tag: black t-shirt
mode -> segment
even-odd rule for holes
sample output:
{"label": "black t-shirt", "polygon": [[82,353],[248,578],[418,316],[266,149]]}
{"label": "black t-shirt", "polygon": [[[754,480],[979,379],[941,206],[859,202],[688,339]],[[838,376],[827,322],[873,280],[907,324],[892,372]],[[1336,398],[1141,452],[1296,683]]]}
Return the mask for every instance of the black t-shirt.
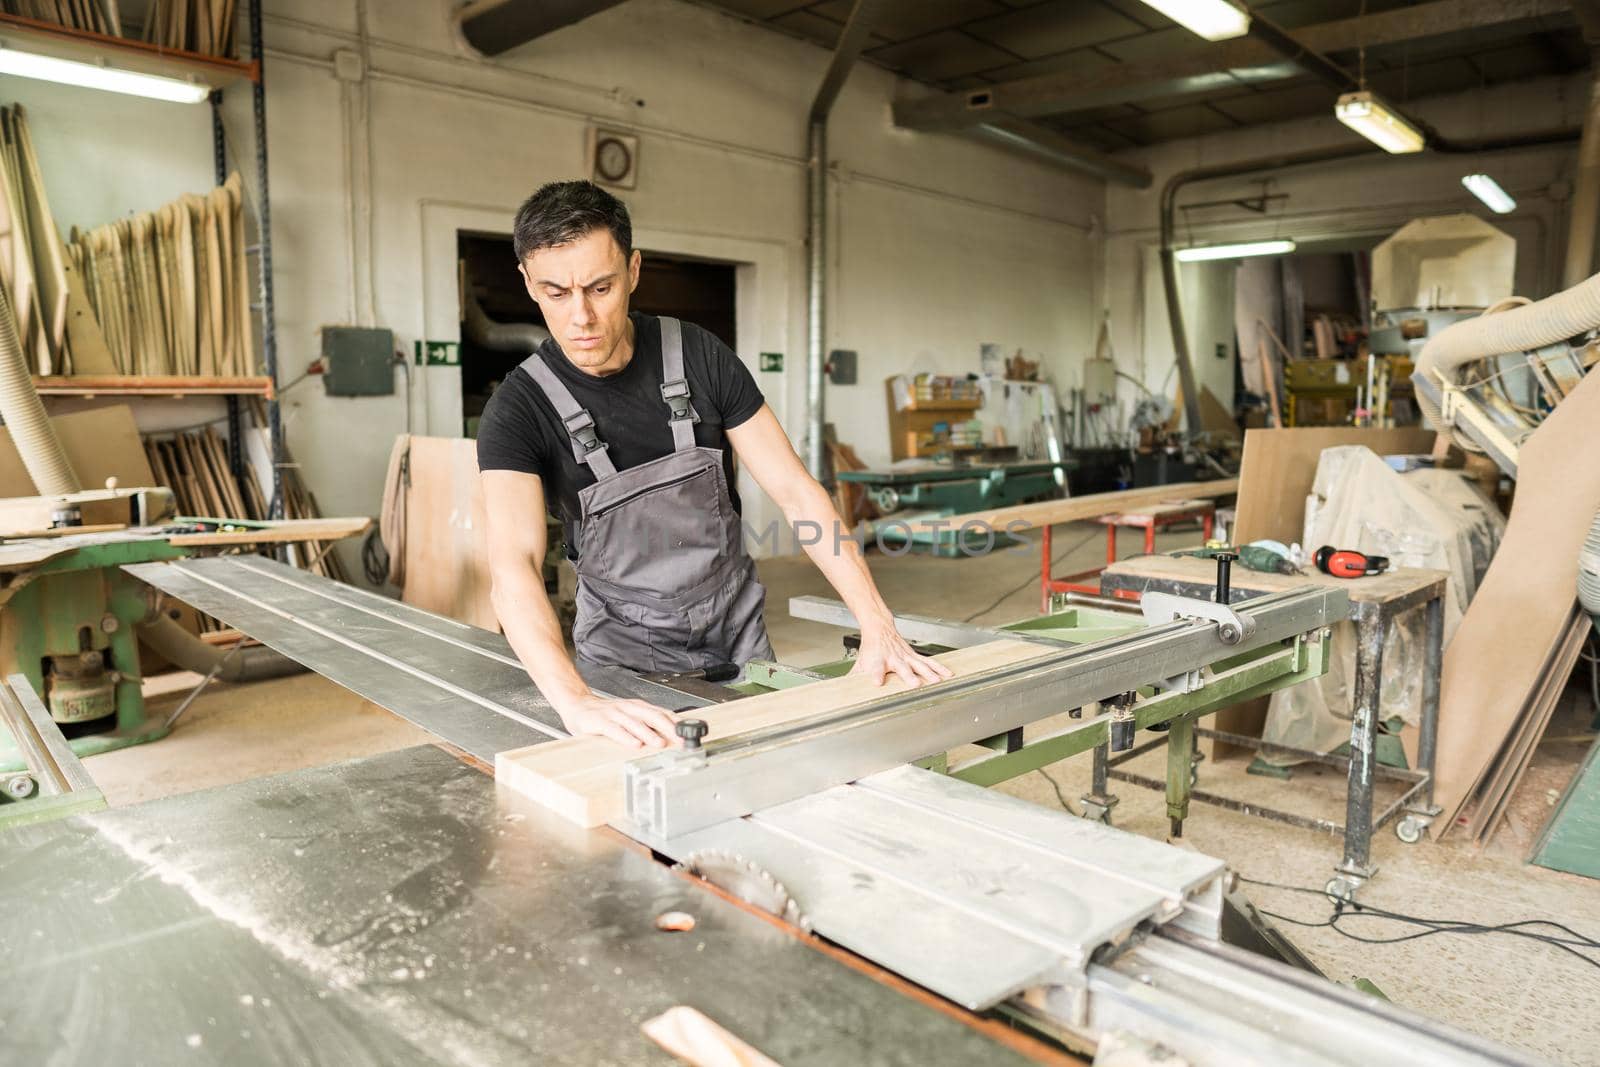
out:
{"label": "black t-shirt", "polygon": [[[618,470],[628,469],[672,453],[674,445],[669,423],[670,409],[659,392],[664,379],[659,318],[633,312],[634,355],[622,372],[606,377],[590,376],[570,364],[553,338],[542,343],[537,353],[595,420],[597,434],[609,447],[609,457]],[[565,523],[569,556],[577,557],[578,492],[596,481],[592,471],[574,458],[569,437],[552,403],[527,372],[519,368],[503,380],[488,402],[478,427],[477,450],[480,470],[507,470],[540,475],[550,513]],[[759,411],[765,401],[752,375],[731,349],[710,333],[690,323],[683,323],[682,334],[685,375],[699,420],[695,425],[696,444],[724,450],[724,467],[734,507],[739,508],[732,461],[724,430],[740,425]]]}

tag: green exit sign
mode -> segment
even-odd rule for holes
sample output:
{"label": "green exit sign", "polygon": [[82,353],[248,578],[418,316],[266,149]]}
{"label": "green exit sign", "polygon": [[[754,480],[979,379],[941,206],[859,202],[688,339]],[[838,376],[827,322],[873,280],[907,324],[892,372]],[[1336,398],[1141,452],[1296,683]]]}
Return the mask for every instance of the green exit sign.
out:
{"label": "green exit sign", "polygon": [[414,355],[416,366],[460,365],[460,347],[458,342],[416,340],[414,344]]}
{"label": "green exit sign", "polygon": [[763,352],[760,355],[760,370],[764,372],[783,372],[783,353]]}

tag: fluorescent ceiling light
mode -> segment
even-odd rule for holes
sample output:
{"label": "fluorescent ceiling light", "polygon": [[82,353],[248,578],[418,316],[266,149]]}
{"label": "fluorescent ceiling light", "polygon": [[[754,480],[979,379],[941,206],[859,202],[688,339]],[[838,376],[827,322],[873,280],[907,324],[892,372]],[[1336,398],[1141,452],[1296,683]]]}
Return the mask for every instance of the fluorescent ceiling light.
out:
{"label": "fluorescent ceiling light", "polygon": [[1336,102],[1335,114],[1339,121],[1390,153],[1400,154],[1420,151],[1425,145],[1425,135],[1374,93],[1363,91],[1342,94]]}
{"label": "fluorescent ceiling light", "polygon": [[120,70],[107,65],[81,62],[16,50],[10,47],[0,46],[0,73],[180,103],[200,103],[208,98],[212,87],[201,83],[163,76]]}
{"label": "fluorescent ceiling light", "polygon": [[1205,39],[1214,41],[1239,37],[1248,31],[1251,16],[1226,0],[1143,0],[1147,5]]}
{"label": "fluorescent ceiling light", "polygon": [[1495,213],[1504,214],[1512,212],[1516,206],[1516,202],[1493,178],[1486,174],[1478,173],[1464,176],[1461,180],[1463,185]]}
{"label": "fluorescent ceiling light", "polygon": [[1175,258],[1181,262],[1192,262],[1284,254],[1294,251],[1297,246],[1293,240],[1276,240],[1184,248],[1174,251]]}

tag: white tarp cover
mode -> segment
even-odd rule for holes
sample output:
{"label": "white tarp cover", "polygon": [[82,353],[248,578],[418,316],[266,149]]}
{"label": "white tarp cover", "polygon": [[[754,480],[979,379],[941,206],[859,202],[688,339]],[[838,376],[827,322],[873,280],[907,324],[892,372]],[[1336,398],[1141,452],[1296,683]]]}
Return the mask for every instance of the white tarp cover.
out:
{"label": "white tarp cover", "polygon": [[[1401,475],[1364,445],[1325,449],[1321,456],[1307,510],[1304,546],[1308,556],[1323,544],[1389,557],[1393,568],[1412,567],[1449,572],[1444,611],[1444,639],[1448,643],[1486,570],[1505,528],[1505,521],[1495,504],[1458,470],[1423,468]],[[1335,626],[1329,669],[1320,680],[1280,691],[1272,697],[1263,737],[1269,743],[1328,753],[1350,739],[1356,641],[1354,623]],[[1418,610],[1401,617],[1391,628],[1384,648],[1381,720],[1417,724],[1421,709],[1424,615]]]}

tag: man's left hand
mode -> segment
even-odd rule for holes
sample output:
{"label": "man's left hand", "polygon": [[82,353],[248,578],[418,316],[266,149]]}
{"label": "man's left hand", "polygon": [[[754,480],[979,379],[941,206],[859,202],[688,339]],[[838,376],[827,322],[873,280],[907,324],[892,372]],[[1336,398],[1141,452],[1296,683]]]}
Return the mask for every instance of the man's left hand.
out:
{"label": "man's left hand", "polygon": [[890,675],[899,677],[913,687],[944,680],[952,676],[951,669],[936,660],[921,655],[914,651],[906,640],[892,629],[873,635],[864,634],[855,664],[850,673],[864,675],[872,679],[875,685],[882,685]]}

